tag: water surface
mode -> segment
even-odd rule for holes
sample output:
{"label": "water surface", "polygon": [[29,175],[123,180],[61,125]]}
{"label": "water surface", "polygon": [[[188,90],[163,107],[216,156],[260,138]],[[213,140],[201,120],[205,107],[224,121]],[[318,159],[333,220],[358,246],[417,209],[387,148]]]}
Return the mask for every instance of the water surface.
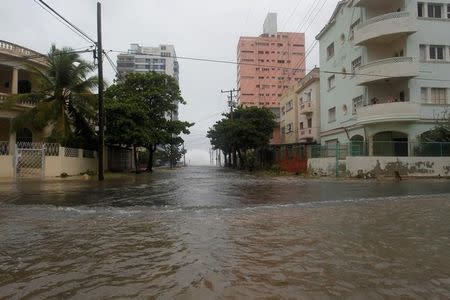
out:
{"label": "water surface", "polygon": [[298,178],[269,178],[211,168],[189,168],[175,172],[158,172],[152,175],[132,176],[102,183],[78,181],[24,182],[13,184],[0,183],[0,299],[37,298],[72,298],[76,299],[123,298],[205,299],[220,298],[381,299],[389,298],[450,299],[450,186],[448,181],[430,180],[416,180],[400,182],[309,180]]}

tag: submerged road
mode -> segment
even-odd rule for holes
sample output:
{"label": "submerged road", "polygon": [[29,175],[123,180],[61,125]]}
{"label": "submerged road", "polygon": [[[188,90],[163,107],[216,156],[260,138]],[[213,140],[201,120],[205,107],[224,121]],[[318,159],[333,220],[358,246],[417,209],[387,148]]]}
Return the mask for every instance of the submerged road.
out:
{"label": "submerged road", "polygon": [[381,299],[390,298],[450,299],[450,182],[446,180],[414,180],[399,182],[315,180],[292,177],[271,178],[206,167],[193,167],[175,171],[160,171],[152,175],[128,176],[101,183],[90,181],[61,181],[0,183],[0,299],[39,298],[88,299],[111,298],[178,298],[182,299],[243,298]]}

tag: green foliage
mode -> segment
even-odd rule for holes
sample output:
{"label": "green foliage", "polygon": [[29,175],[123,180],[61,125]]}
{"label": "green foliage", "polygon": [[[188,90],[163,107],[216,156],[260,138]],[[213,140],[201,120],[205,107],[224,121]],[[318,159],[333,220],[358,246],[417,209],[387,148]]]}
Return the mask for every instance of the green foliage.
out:
{"label": "green foliage", "polygon": [[[80,145],[92,146],[96,139],[92,123],[96,118],[96,97],[91,91],[97,84],[97,77],[88,75],[94,70],[94,66],[83,60],[69,48],[58,49],[54,45],[46,57],[47,66],[44,70],[30,64],[29,68],[33,75],[34,87],[31,93],[11,96],[8,104],[13,105],[22,101],[35,102],[35,107],[24,112],[14,120],[14,128],[17,130],[23,127],[30,127],[40,131],[49,125],[52,130],[49,140],[57,142],[67,146]],[[73,141],[76,136],[77,140]]]}
{"label": "green foliage", "polygon": [[268,146],[274,129],[277,125],[274,114],[269,110],[265,108],[261,108],[253,107],[249,108],[239,107],[233,114],[233,118],[228,114],[224,115],[224,118],[216,123],[208,132],[207,136],[211,141],[211,143],[215,149],[221,150],[228,155],[236,151],[240,159],[241,167],[252,169],[256,166],[256,157],[253,151],[259,150]]}
{"label": "green foliage", "polygon": [[152,157],[157,145],[178,145],[184,142],[178,135],[182,133],[189,134],[189,128],[195,124],[176,120],[172,120],[172,115],[176,113],[178,104],[184,104],[178,84],[174,78],[170,76],[153,72],[139,74],[129,74],[125,79],[110,87],[106,92],[106,102],[105,106],[106,120],[106,142],[110,144],[115,144],[147,148],[149,153],[149,164],[148,169],[151,170],[153,161]]}

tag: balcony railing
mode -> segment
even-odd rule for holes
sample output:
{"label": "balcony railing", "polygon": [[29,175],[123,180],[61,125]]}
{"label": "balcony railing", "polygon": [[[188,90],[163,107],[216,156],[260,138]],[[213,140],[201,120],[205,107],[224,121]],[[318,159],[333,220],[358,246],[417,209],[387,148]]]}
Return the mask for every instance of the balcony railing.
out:
{"label": "balcony railing", "polygon": [[0,101],[6,100],[9,95],[5,93],[0,93]]}
{"label": "balcony railing", "polygon": [[396,19],[407,17],[409,17],[410,13],[405,11],[403,12],[395,12],[378,16],[367,20],[364,22],[358,25],[357,28],[358,30],[363,28],[371,24],[372,24],[387,20]]}
{"label": "balcony railing", "polygon": [[41,54],[35,51],[26,48],[6,41],[0,40],[0,50],[19,56],[34,56],[43,58],[45,57]]}
{"label": "balcony railing", "polygon": [[381,15],[375,17],[367,20],[356,27],[354,39],[354,43],[357,45],[367,44],[369,46],[368,42],[377,42],[388,44],[397,39],[405,36],[405,34],[411,34],[417,31],[417,23],[409,12],[402,11],[400,12],[394,12]]}
{"label": "balcony railing", "polygon": [[307,102],[305,102],[300,105],[300,113],[303,114],[308,113],[312,113],[313,111],[313,106],[311,101]]}
{"label": "balcony railing", "polygon": [[385,80],[391,78],[408,78],[415,77],[419,75],[419,65],[416,59],[412,57],[391,57],[370,62],[357,68],[355,74],[357,77],[357,81],[359,85],[362,85]]}
{"label": "balcony railing", "polygon": [[367,106],[361,107],[356,109],[357,121],[359,124],[380,123],[388,121],[413,121],[421,119],[421,105],[417,103],[407,102],[388,102],[384,103],[374,103]]}

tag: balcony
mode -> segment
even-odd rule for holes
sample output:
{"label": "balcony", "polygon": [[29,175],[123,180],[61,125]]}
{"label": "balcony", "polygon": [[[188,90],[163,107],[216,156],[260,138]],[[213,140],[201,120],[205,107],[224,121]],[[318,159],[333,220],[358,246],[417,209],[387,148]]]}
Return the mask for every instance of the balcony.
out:
{"label": "balcony", "polygon": [[375,61],[371,62],[356,69],[356,80],[358,85],[365,85],[387,80],[394,79],[406,79],[418,76],[419,74],[419,66],[418,61],[411,57],[392,57],[394,58],[389,58]]}
{"label": "balcony", "polygon": [[371,105],[363,107],[357,108],[357,123],[360,124],[380,123],[387,122],[410,121],[421,120],[421,105],[417,103],[405,102],[394,102],[392,103],[386,103]]}
{"label": "balcony", "polygon": [[313,113],[314,109],[312,102],[308,101],[310,102],[305,102],[301,104],[300,105],[300,114],[309,114]]}
{"label": "balcony", "polygon": [[299,138],[300,142],[311,141],[313,141],[317,139],[318,137],[318,132],[317,128],[305,128],[299,130]]}
{"label": "balcony", "polygon": [[370,19],[359,25],[355,30],[354,43],[357,45],[366,45],[372,43],[382,43],[387,44],[395,40],[417,32],[417,23],[409,12],[395,12],[378,16]]}
{"label": "balcony", "polygon": [[47,61],[45,56],[35,51],[29,49],[6,41],[0,40],[0,54],[2,54],[18,58],[22,58],[27,57],[29,61],[37,64],[41,66],[47,66]]}

